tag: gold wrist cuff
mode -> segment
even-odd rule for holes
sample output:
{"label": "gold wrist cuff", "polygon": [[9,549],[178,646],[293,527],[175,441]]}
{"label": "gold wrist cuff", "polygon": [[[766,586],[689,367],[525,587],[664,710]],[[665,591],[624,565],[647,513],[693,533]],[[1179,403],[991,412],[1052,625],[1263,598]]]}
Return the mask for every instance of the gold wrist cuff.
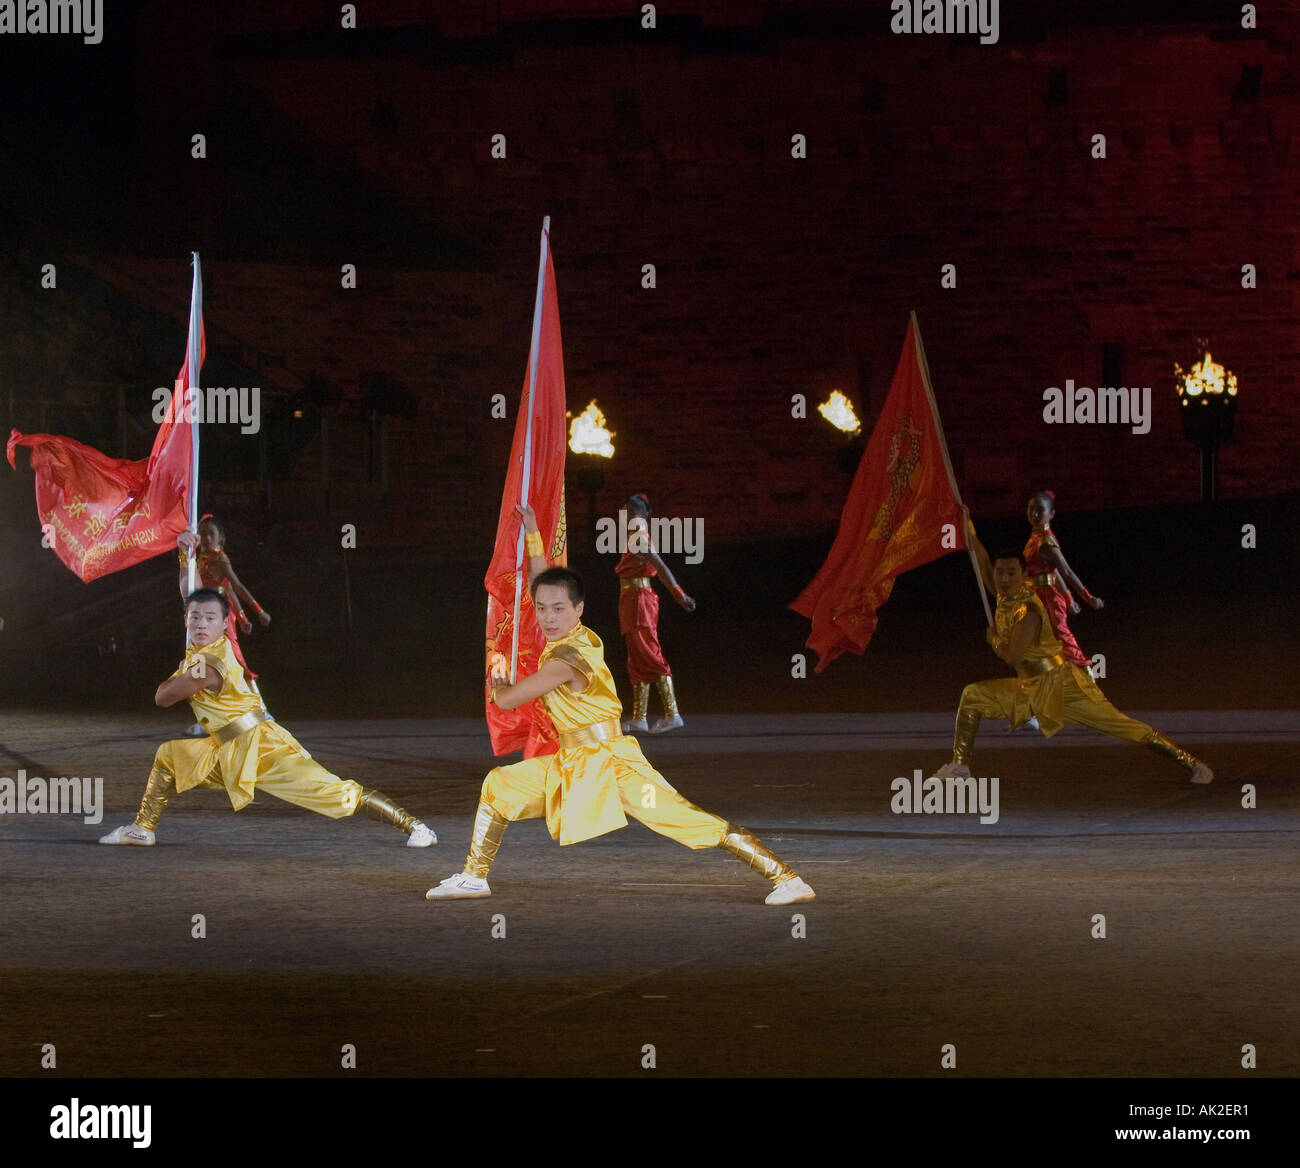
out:
{"label": "gold wrist cuff", "polygon": [[525,547],[526,553],[530,558],[538,556],[545,556],[545,549],[540,532],[527,532],[525,539]]}

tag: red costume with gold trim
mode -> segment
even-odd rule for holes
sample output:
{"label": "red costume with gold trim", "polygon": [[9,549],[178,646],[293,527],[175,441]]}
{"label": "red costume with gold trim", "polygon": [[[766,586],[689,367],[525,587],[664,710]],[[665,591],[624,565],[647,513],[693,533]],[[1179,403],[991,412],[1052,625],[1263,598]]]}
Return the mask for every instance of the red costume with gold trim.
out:
{"label": "red costume with gold trim", "polygon": [[633,684],[653,683],[660,677],[671,676],[671,668],[664,656],[657,633],[659,600],[651,579],[659,573],[653,563],[639,555],[626,551],[614,569],[620,581],[619,615],[620,630],[626,641],[629,678]]}
{"label": "red costume with gold trim", "polygon": [[239,645],[236,612],[243,610],[227,575],[218,565],[219,560],[225,556],[224,550],[210,551],[200,551],[197,558],[196,573],[201,586],[220,592],[226,599],[230,609],[227,618],[225,634],[235,657],[250,682],[259,676],[250,669]]}
{"label": "red costume with gold trim", "polygon": [[1091,665],[1091,659],[1084,654],[1068,626],[1068,607],[1072,597],[1059,572],[1039,554],[1042,547],[1054,547],[1059,550],[1060,545],[1049,527],[1033,530],[1023,550],[1027,580],[1034,588],[1048,615],[1052,629],[1062,646],[1062,655],[1067,662],[1085,668]]}

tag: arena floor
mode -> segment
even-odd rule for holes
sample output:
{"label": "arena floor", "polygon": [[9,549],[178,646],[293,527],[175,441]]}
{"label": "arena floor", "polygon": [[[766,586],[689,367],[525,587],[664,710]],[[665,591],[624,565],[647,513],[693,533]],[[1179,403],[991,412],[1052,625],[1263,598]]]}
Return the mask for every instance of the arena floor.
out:
{"label": "arena floor", "polygon": [[[1260,1077],[1300,1072],[1300,1010],[1292,964],[1300,931],[1297,757],[1300,711],[1130,712],[1155,724],[1216,768],[1215,784],[1194,789],[1174,766],[1140,749],[1069,727],[1052,741],[986,724],[974,773],[999,777],[999,817],[891,812],[891,781],[948,759],[951,714],[694,716],[683,732],[641,738],[648,756],[689,799],[751,829],[817,888],[813,904],[765,907],[766,882],[720,851],[690,852],[639,825],[561,850],[536,820],[508,828],[487,900],[429,904],[424,890],[461,867],[479,784],[491,762],[481,720],[301,721],[289,728],[329,768],[390,794],[437,829],[439,846],[408,850],[395,830],[364,820],[329,821],[265,797],[236,815],[221,792],[197,791],[174,798],[153,849],[97,847],[97,836],[133,817],[156,743],[185,725],[179,711],[125,718],[14,711],[0,715],[0,776],[103,775],[107,808],[99,825],[75,815],[0,815],[5,894],[0,900],[0,1075],[21,1077],[290,1076],[646,1076],[695,1076],[1244,1077],[1242,1046],[1254,1045]],[[45,1043],[57,1048],[57,1068],[40,1069]],[[944,1045],[955,1047],[955,1067],[940,1066]],[[1095,914],[1105,915],[1105,939],[1093,938]],[[203,914],[206,937],[192,937],[194,914]],[[343,1067],[346,1044],[355,1047],[355,1071]],[[1242,807],[1246,783],[1258,805]]]}

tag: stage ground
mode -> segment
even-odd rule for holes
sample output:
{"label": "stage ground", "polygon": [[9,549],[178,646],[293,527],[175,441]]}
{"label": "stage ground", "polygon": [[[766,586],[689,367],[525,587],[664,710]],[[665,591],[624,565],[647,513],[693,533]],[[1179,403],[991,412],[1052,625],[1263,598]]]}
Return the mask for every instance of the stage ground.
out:
{"label": "stage ground", "polygon": [[[765,907],[766,882],[718,851],[690,852],[638,826],[561,850],[537,820],[508,829],[487,901],[428,904],[423,891],[461,866],[481,776],[491,764],[480,720],[294,721],[288,726],[326,766],[394,796],[438,830],[438,847],[406,850],[397,832],[368,821],[332,822],[266,798],[236,816],[218,791],[176,797],[152,849],[97,847],[96,837],[133,816],[155,746],[182,714],[87,718],[12,710],[0,715],[0,776],[103,775],[108,810],[98,826],[71,815],[0,815],[5,894],[0,899],[0,1074],[8,1076],[639,1076],[650,1044],[658,1075],[1243,1076],[1241,1047],[1254,1044],[1262,1077],[1300,1073],[1300,1019],[1293,960],[1300,931],[1297,764],[1300,711],[1159,712],[1154,723],[1216,767],[1213,786],[1193,789],[1175,767],[1143,750],[1069,728],[1053,741],[986,725],[975,774],[999,777],[999,818],[891,813],[891,781],[947,760],[951,714],[696,717],[677,735],[642,738],[647,754],[690,799],[752,829],[817,887],[812,905]],[[57,1070],[40,1071],[43,1043],[56,1044]],[[940,1070],[940,1047],[956,1046],[956,1070]],[[344,1044],[356,1046],[356,1072],[340,1068]],[[1106,939],[1092,938],[1094,914],[1105,914]],[[191,937],[193,915],[206,918],[206,938]],[[1257,807],[1244,810],[1242,785],[1253,785]]]}

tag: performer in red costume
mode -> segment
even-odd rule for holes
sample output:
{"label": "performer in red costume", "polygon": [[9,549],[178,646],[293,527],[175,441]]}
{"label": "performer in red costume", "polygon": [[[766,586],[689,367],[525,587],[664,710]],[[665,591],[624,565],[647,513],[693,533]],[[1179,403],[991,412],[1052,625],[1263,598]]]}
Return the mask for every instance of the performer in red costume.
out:
{"label": "performer in red costume", "polygon": [[258,677],[245,662],[236,632],[252,633],[252,625],[245,612],[243,605],[256,614],[263,627],[269,626],[271,618],[238,578],[224,549],[224,531],[212,515],[206,514],[199,522],[197,534],[191,531],[182,532],[177,541],[180,546],[180,588],[183,599],[188,598],[190,591],[188,583],[188,549],[198,548],[196,574],[199,579],[198,586],[220,592],[230,607],[225,632],[235,656],[250,683]]}
{"label": "performer in red costume", "polygon": [[[695,611],[695,601],[685,593],[655,549],[649,535],[650,502],[642,492],[628,500],[628,546],[615,568],[620,581],[619,619],[628,650],[628,671],[633,690],[633,715],[623,728],[625,732],[642,731],[660,733],[684,726],[677,706],[671,669],[662,652],[657,633],[659,602],[651,580],[658,574],[684,611]],[[664,712],[652,728],[648,724],[649,691],[652,682],[658,688]]]}
{"label": "performer in red costume", "polygon": [[1055,493],[1049,490],[1033,494],[1028,501],[1027,516],[1033,530],[1023,550],[1028,580],[1049,615],[1052,628],[1062,645],[1062,654],[1067,662],[1087,669],[1092,662],[1080,648],[1067,623],[1067,612],[1078,613],[1081,607],[1071,594],[1071,587],[1094,611],[1103,608],[1104,602],[1090,593],[1067,563],[1049,524],[1055,515]]}

